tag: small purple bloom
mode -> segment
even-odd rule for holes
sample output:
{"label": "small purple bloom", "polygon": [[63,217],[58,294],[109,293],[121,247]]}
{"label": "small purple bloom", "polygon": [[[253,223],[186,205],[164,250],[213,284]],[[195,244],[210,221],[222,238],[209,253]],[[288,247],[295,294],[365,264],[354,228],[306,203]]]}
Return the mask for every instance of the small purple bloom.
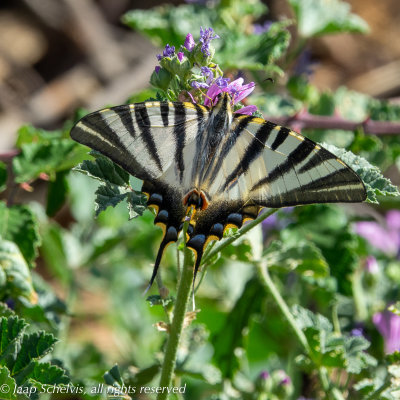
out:
{"label": "small purple bloom", "polygon": [[173,56],[175,52],[175,48],[174,46],[170,46],[168,43],[165,47],[165,48],[163,52],[163,56],[165,57],[169,57]]}
{"label": "small purple bloom", "polygon": [[230,79],[228,78],[219,77],[215,80],[215,83],[220,89],[224,89],[228,87]]}
{"label": "small purple bloom", "polygon": [[183,52],[179,52],[178,51],[177,56],[180,62],[182,62],[182,61],[184,57],[184,53]]}
{"label": "small purple bloom", "polygon": [[185,39],[184,46],[190,53],[192,51],[196,44],[193,38],[193,37],[189,32]]}
{"label": "small purple bloom", "polygon": [[202,44],[201,48],[201,52],[202,52],[204,56],[210,56],[209,46],[211,41],[212,40],[217,39],[220,37],[218,35],[214,33],[212,28],[205,29],[204,31],[202,27],[200,27],[200,39],[199,39]]}
{"label": "small purple bloom", "polygon": [[386,217],[386,224],[389,230],[393,230],[400,231],[400,211],[398,210],[391,210],[387,212]]}
{"label": "small purple bloom", "polygon": [[267,380],[268,379],[270,375],[268,371],[262,371],[259,376],[259,378],[263,380]]}
{"label": "small purple bloom", "polygon": [[378,331],[380,332],[384,339],[385,349],[385,354],[390,354],[396,351],[400,351],[400,316],[397,315],[387,310],[376,314],[375,314],[372,319]]}
{"label": "small purple bloom", "polygon": [[262,24],[254,24],[253,27],[253,33],[257,35],[259,35],[269,30],[272,24],[272,21],[266,21]]}
{"label": "small purple bloom", "polygon": [[281,380],[280,384],[284,386],[291,384],[291,378],[287,375]]}
{"label": "small purple bloom", "polygon": [[158,74],[161,69],[161,67],[159,66],[155,66],[155,72]]}
{"label": "small purple bloom", "polygon": [[375,257],[370,255],[370,256],[367,257],[365,261],[365,270],[369,273],[373,275],[377,274],[379,271],[379,266],[377,261]]}
{"label": "small purple bloom", "polygon": [[210,85],[214,77],[213,71],[210,68],[206,67],[201,67],[201,74],[206,77],[206,82],[208,86]]}
{"label": "small purple bloom", "polygon": [[207,83],[203,82],[193,81],[192,80],[191,85],[194,89],[207,88],[209,87]]}
{"label": "small purple bloom", "polygon": [[363,336],[363,329],[361,328],[355,328],[351,330],[351,336],[356,336],[358,337]]}

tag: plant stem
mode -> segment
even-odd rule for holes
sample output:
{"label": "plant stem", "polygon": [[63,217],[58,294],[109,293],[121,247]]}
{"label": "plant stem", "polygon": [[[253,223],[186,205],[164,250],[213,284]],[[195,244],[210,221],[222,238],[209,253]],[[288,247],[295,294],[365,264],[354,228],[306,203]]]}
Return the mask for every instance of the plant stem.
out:
{"label": "plant stem", "polygon": [[[272,296],[282,313],[293,330],[296,336],[307,354],[313,362],[315,364],[310,346],[306,337],[302,330],[297,324],[288,306],[282,297],[279,291],[272,280],[265,262],[257,263],[258,272],[262,279],[262,282],[265,288]],[[318,373],[322,388],[330,396],[327,398],[331,398],[335,400],[344,400],[343,396],[337,388],[331,385],[326,368],[322,367],[318,367]]]}
{"label": "plant stem", "polygon": [[[164,359],[161,371],[160,387],[170,387],[175,366],[179,341],[182,333],[184,320],[187,308],[193,278],[192,257],[191,251],[186,246],[184,249],[184,261],[181,273],[174,310],[173,320],[170,326],[169,336],[166,347]],[[164,400],[168,398],[168,393],[166,390],[162,393],[158,393],[157,400]],[[187,222],[186,224],[185,222],[186,228],[184,227],[183,237],[186,237]]]}

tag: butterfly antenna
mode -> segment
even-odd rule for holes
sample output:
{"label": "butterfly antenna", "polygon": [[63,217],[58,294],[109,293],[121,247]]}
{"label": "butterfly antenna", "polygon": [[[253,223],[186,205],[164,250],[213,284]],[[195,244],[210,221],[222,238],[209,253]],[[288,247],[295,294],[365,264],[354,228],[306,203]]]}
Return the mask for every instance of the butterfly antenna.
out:
{"label": "butterfly antenna", "polygon": [[167,243],[164,242],[166,241],[162,241],[159,248],[155,263],[153,269],[152,275],[148,285],[143,294],[144,295],[148,292],[152,285],[157,275],[162,256]]}

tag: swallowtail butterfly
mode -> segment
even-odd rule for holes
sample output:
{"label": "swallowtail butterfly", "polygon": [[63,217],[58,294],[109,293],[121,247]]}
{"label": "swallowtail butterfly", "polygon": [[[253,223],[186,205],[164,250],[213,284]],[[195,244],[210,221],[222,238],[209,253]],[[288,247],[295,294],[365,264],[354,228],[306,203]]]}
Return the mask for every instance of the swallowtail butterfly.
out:
{"label": "swallowtail butterfly", "polygon": [[218,103],[211,108],[188,102],[151,101],[108,108],[87,115],[74,126],[70,134],[73,139],[98,151],[119,165],[132,175],[143,180],[142,190],[148,197],[147,205],[157,210],[154,223],[162,227],[164,234],[157,256],[150,284],[154,281],[164,250],[169,243],[176,242],[188,210],[193,210],[188,231],[187,246],[195,252],[194,277],[198,271],[203,253],[209,241],[222,239],[225,229],[232,227],[241,227],[245,221],[255,219],[263,207],[273,208],[315,203],[360,202],[366,199],[366,191],[361,180],[355,172],[333,154],[307,138],[287,128],[253,116],[232,114],[230,94],[223,92]]}

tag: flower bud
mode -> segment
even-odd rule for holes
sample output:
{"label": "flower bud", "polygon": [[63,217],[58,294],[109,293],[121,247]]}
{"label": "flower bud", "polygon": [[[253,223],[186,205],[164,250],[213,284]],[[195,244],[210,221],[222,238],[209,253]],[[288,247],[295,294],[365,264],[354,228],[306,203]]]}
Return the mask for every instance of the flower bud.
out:
{"label": "flower bud", "polygon": [[150,78],[150,84],[157,88],[159,88],[165,91],[168,87],[172,78],[171,74],[165,69],[158,66],[157,66],[152,74]]}

